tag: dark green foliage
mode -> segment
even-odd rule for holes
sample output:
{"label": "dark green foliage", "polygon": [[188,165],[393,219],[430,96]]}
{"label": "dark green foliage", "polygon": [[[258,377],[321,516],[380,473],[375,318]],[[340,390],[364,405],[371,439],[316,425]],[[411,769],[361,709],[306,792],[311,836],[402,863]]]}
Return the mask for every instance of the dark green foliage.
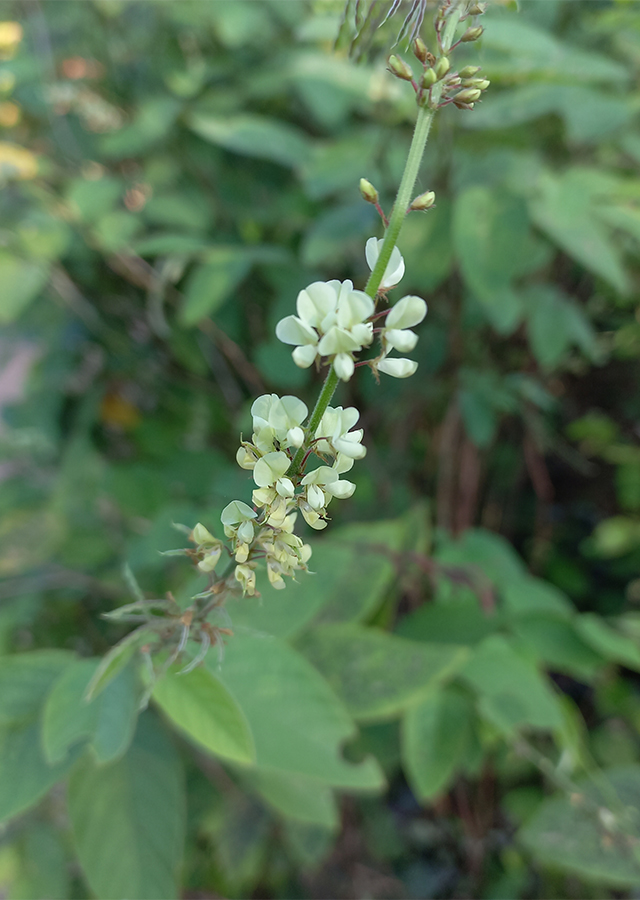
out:
{"label": "dark green foliage", "polygon": [[[376,34],[351,2],[345,28],[361,32],[354,51],[371,50],[362,65],[331,53],[343,6],[341,2],[97,0],[21,4],[8,1],[0,18],[23,25],[22,43],[0,50],[0,451],[0,872],[0,893],[10,898],[230,896],[460,897],[636,896],[638,889],[640,598],[640,326],[638,322],[640,10],[632,4],[522,0],[519,12],[496,3],[485,16],[482,44],[462,44],[455,65],[480,65],[491,86],[473,112],[446,107],[436,119],[417,187],[437,193],[433,209],[408,216],[399,242],[408,268],[401,288],[428,300],[413,380],[376,382],[365,368],[341,389],[336,402],[360,408],[369,453],[351,473],[358,487],[325,534],[312,536],[312,573],[276,592],[263,576],[260,595],[231,604],[214,625],[235,632],[197,668],[178,674],[200,647],[189,640],[183,658],[154,686],[144,661],[160,632],[127,624],[141,603],[183,612],[190,596],[207,586],[185,559],[159,555],[184,543],[173,523],[220,532],[219,513],[232,498],[250,499],[251,477],[233,462],[240,433],[251,434],[250,403],[262,392],[295,393],[312,407],[322,376],[296,367],[274,334],[275,322],[293,312],[297,291],[318,278],[365,280],[364,239],[383,230],[373,208],[359,197],[359,178],[369,178],[389,212],[416,117],[411,88],[383,71],[409,3]],[[429,13],[422,28],[426,44],[435,47]],[[404,36],[394,52],[414,62]]]}

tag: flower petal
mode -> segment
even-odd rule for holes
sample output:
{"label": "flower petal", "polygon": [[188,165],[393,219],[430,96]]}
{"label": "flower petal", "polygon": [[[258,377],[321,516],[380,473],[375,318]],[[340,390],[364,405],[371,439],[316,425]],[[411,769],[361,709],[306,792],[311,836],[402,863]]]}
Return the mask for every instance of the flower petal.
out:
{"label": "flower petal", "polygon": [[418,366],[417,362],[404,358],[387,358],[377,364],[377,370],[396,378],[404,378],[409,377],[414,374]]}
{"label": "flower petal", "polygon": [[403,298],[396,304],[392,307],[387,316],[385,326],[390,329],[401,329],[410,328],[422,322],[427,313],[427,305],[423,299],[413,295],[408,295]]}
{"label": "flower petal", "polygon": [[284,343],[294,345],[304,345],[317,343],[318,337],[315,331],[299,318],[295,316],[288,316],[279,321],[276,327],[276,335],[279,340]]}

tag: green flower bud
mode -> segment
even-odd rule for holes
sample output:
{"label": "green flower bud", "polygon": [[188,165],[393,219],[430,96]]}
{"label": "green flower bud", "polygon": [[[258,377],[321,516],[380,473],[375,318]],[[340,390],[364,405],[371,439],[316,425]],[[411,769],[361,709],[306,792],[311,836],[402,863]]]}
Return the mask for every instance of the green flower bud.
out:
{"label": "green flower bud", "polygon": [[434,68],[427,68],[423,75],[421,80],[421,84],[423,88],[428,89],[438,80]]}
{"label": "green flower bud", "polygon": [[486,11],[487,3],[474,3],[468,11],[468,15],[473,16],[482,15]]}
{"label": "green flower bud", "polygon": [[359,185],[361,194],[364,200],[370,203],[374,204],[378,202],[379,196],[377,191],[373,185],[365,178],[361,178]]}
{"label": "green flower bud", "polygon": [[439,80],[443,78],[446,75],[450,68],[450,60],[446,57],[442,57],[435,62],[434,71],[436,75],[436,79]]}
{"label": "green flower bud", "polygon": [[424,64],[427,62],[428,56],[428,49],[426,45],[423,40],[419,36],[414,40],[413,47],[413,51],[415,55],[420,62]]}
{"label": "green flower bud", "polygon": [[413,73],[411,69],[404,60],[394,55],[391,55],[388,60],[388,70],[397,77],[403,80],[412,81],[413,79]]}
{"label": "green flower bud", "polygon": [[459,72],[459,76],[463,79],[471,78],[477,74],[480,70],[480,66],[466,66]]}
{"label": "green flower bud", "polygon": [[467,103],[459,101],[456,96],[453,100],[454,105],[459,109],[465,109],[470,110],[474,108],[474,103]]}
{"label": "green flower bud", "polygon": [[482,91],[477,88],[469,88],[461,91],[456,95],[455,100],[461,103],[474,103],[480,98]]}
{"label": "green flower bud", "polygon": [[427,191],[415,198],[410,206],[410,210],[415,210],[422,211],[430,209],[435,204],[435,193],[432,191]]}
{"label": "green flower bud", "polygon": [[484,30],[483,26],[475,26],[467,29],[460,39],[461,42],[470,42],[478,40],[482,35]]}
{"label": "green flower bud", "polygon": [[491,82],[487,79],[481,79],[476,82],[476,87],[482,91],[486,90],[489,86]]}

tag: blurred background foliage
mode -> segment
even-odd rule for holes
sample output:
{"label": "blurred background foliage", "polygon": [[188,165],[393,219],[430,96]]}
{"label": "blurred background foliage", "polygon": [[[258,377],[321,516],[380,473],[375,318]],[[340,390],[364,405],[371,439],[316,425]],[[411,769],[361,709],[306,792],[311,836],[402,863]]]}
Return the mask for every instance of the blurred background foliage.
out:
{"label": "blurred background foliage", "polygon": [[402,169],[415,112],[411,91],[385,72],[384,59],[398,27],[380,35],[370,59],[358,65],[331,51],[342,11],[340,2],[204,0],[29,0],[0,4],[0,404],[0,601],[0,891],[9,898],[307,897],[492,898],[636,897],[640,888],[640,609],[640,266],[640,8],[631,2],[534,0],[488,10],[482,42],[459,51],[455,65],[480,64],[492,87],[474,112],[440,112],[421,172],[420,190],[436,189],[437,207],[409,218],[399,241],[408,267],[402,288],[428,299],[415,379],[377,384],[367,372],[340,388],[339,402],[360,408],[369,454],[353,471],[359,488],[314,547],[313,577],[229,609],[233,630],[223,660],[159,683],[151,707],[138,718],[139,680],[134,649],[103,693],[89,706],[81,699],[98,660],[127,630],[100,617],[128,601],[134,577],[148,598],[172,593],[180,605],[199,587],[186,563],[157,553],[181,545],[172,522],[216,528],[221,507],[248,494],[250,481],[233,461],[239,433],[250,429],[249,406],[259,392],[296,393],[312,406],[320,377],[296,368],[273,334],[276,320],[291,312],[298,290],[315,279],[365,278],[364,240],[381,226],[357,192],[360,176],[373,181],[388,209]]}

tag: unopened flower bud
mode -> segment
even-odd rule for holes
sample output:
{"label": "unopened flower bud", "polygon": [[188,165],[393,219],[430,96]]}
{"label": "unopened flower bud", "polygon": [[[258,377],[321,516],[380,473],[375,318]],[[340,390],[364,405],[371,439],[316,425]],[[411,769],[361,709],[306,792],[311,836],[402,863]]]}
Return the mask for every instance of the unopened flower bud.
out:
{"label": "unopened flower bud", "polygon": [[378,202],[379,196],[377,191],[373,185],[365,178],[361,178],[359,185],[361,194],[364,200],[370,203],[374,204]]}
{"label": "unopened flower bud", "polygon": [[434,70],[437,80],[442,79],[448,72],[450,68],[450,60],[446,57],[442,57],[435,62]]}
{"label": "unopened flower bud", "polygon": [[486,11],[487,5],[486,3],[474,3],[468,11],[468,15],[473,16],[482,15]]}
{"label": "unopened flower bud", "polygon": [[456,95],[455,100],[461,103],[474,103],[480,98],[482,91],[477,88],[469,88],[461,91]]}
{"label": "unopened flower bud", "polygon": [[472,42],[478,40],[482,35],[484,30],[483,26],[475,26],[467,29],[460,39],[461,42]]}
{"label": "unopened flower bud", "polygon": [[402,80],[411,81],[413,80],[413,73],[411,69],[404,60],[397,56],[391,55],[388,60],[388,70],[394,75]]}
{"label": "unopened flower bud", "polygon": [[446,84],[448,88],[452,88],[459,87],[462,83],[462,79],[458,76],[451,76],[446,79]]}
{"label": "unopened flower bud", "polygon": [[430,209],[435,204],[435,193],[432,191],[428,191],[416,197],[410,205],[410,209],[421,211]]}
{"label": "unopened flower bud", "polygon": [[433,86],[438,79],[435,70],[432,68],[427,68],[423,74],[421,81],[422,88],[428,89]]}
{"label": "unopened flower bud", "polygon": [[474,107],[474,103],[467,103],[459,101],[456,96],[453,100],[454,105],[459,109],[463,109],[472,110]]}
{"label": "unopened flower bud", "polygon": [[459,74],[462,79],[466,79],[471,78],[477,74],[480,70],[480,66],[467,66],[460,70]]}
{"label": "unopened flower bud", "polygon": [[413,51],[418,60],[425,65],[428,57],[428,49],[426,45],[423,40],[418,36],[413,43]]}
{"label": "unopened flower bud", "polygon": [[491,82],[487,79],[481,79],[477,81],[475,86],[482,91],[486,90],[489,86]]}

